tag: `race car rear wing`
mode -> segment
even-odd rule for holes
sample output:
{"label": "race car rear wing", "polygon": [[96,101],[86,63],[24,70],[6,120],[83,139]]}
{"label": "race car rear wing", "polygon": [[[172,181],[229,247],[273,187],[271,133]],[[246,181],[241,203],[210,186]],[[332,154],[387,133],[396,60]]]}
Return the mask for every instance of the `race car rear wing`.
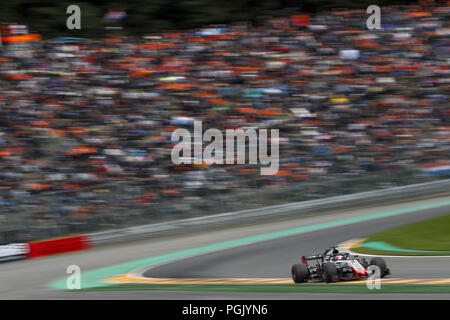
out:
{"label": "race car rear wing", "polygon": [[324,255],[320,254],[318,255],[302,256],[302,259],[301,259],[304,264],[308,263],[307,262],[307,261],[312,260],[321,259],[323,260]]}

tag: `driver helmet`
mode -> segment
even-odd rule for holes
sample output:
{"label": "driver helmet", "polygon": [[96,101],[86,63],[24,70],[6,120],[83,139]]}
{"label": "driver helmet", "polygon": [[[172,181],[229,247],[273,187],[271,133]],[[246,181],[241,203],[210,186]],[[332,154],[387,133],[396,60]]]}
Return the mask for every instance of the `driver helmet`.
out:
{"label": "driver helmet", "polygon": [[335,256],[335,260],[339,261],[340,260],[345,260],[345,259],[344,255],[339,254]]}

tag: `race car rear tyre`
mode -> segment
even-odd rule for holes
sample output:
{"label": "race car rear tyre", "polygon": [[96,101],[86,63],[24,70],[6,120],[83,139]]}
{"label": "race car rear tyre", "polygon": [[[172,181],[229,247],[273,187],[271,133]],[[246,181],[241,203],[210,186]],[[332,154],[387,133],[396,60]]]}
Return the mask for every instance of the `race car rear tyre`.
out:
{"label": "race car rear tyre", "polygon": [[291,270],[292,278],[295,283],[301,283],[306,282],[309,278],[309,271],[308,267],[304,264],[296,264],[294,265],[293,265]]}
{"label": "race car rear tyre", "polygon": [[332,263],[327,262],[322,265],[323,277],[325,283],[329,283],[334,281],[337,280],[337,270],[336,266]]}
{"label": "race car rear tyre", "polygon": [[371,265],[375,265],[379,267],[380,269],[380,275],[382,278],[388,274],[389,274],[389,270],[387,267],[385,260],[381,257],[375,257],[371,259],[370,264]]}

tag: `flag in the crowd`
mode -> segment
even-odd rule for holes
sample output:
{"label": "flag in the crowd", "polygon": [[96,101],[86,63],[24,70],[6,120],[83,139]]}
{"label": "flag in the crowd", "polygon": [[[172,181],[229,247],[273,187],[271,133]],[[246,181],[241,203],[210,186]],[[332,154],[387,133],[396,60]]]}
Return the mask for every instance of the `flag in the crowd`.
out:
{"label": "flag in the crowd", "polygon": [[306,26],[310,25],[310,20],[309,15],[305,14],[300,14],[298,15],[292,15],[291,17],[291,21],[292,25],[297,26]]}
{"label": "flag in the crowd", "polygon": [[351,49],[344,49],[339,51],[339,55],[341,59],[346,60],[351,60],[358,59],[360,55],[360,51],[359,50]]}
{"label": "flag in the crowd", "polygon": [[127,15],[125,11],[123,10],[108,10],[105,15],[104,18],[105,20],[116,21],[124,19]]}
{"label": "flag in the crowd", "polygon": [[440,162],[435,162],[422,165],[421,164],[421,168],[426,174],[431,175],[446,175],[450,174],[450,161],[444,161]]}

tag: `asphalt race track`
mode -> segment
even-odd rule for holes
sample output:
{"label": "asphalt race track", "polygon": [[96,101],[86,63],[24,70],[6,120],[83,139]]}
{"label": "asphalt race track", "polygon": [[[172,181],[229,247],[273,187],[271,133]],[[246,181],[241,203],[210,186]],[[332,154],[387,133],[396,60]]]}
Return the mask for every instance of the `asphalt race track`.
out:
{"label": "asphalt race track", "polygon": [[[143,276],[158,278],[260,278],[268,277],[281,278],[290,278],[290,266],[299,262],[301,256],[320,253],[331,245],[340,243],[351,238],[359,238],[385,229],[387,225],[392,226],[397,226],[423,217],[424,212],[419,211],[411,215],[398,216],[394,218],[371,221],[307,233],[230,249],[215,253],[203,255],[168,264],[146,271]],[[450,257],[421,258],[393,257],[386,260],[394,277],[399,278],[444,278],[450,276]],[[448,213],[449,207],[436,210],[433,214]],[[430,258],[433,262],[430,268]]]}
{"label": "asphalt race track", "polygon": [[[329,213],[324,215],[313,215],[300,218],[198,233],[179,237],[169,237],[117,245],[106,246],[90,250],[36,259],[11,262],[0,264],[0,299],[7,299],[306,299],[368,299],[364,295],[348,294],[274,293],[185,292],[144,290],[136,291],[103,291],[77,292],[52,289],[47,286],[50,281],[64,277],[67,266],[74,264],[79,265],[82,271],[104,267],[129,261],[239,238],[354,217],[450,200],[450,196],[438,198],[414,201],[406,204],[394,204]],[[143,275],[150,277],[179,278],[290,278],[290,266],[297,262],[300,256],[317,253],[332,245],[354,238],[361,238],[384,229],[450,213],[450,204],[440,207],[410,212],[359,222],[347,224],[255,243],[197,256],[142,270]],[[450,257],[391,257],[386,259],[394,278],[450,278]],[[405,299],[450,299],[450,294],[412,294],[408,295],[392,294],[382,294],[373,297],[384,299],[396,298]]]}

